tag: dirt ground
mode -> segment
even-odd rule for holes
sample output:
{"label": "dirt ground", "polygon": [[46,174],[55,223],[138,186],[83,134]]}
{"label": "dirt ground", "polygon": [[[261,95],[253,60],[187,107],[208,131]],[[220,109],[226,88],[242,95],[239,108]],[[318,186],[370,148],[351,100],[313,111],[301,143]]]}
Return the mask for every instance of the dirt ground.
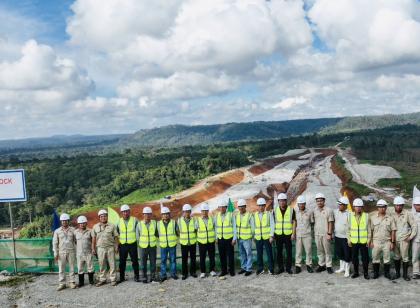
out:
{"label": "dirt ground", "polygon": [[217,278],[194,279],[190,278],[184,281],[169,280],[161,284],[150,284],[136,283],[131,279],[115,287],[108,285],[102,287],[86,286],[77,290],[66,289],[60,292],[56,292],[57,280],[57,275],[43,275],[35,278],[30,282],[13,287],[0,287],[0,307],[122,307],[205,307],[277,307],[282,306],[307,307],[419,307],[420,281],[415,281],[406,282],[401,279],[391,282],[382,277],[377,280],[370,280],[345,278],[338,274],[316,273],[310,274],[304,271],[297,275],[282,274],[276,276],[262,275],[258,276],[254,274],[248,277],[237,275],[222,281]]}

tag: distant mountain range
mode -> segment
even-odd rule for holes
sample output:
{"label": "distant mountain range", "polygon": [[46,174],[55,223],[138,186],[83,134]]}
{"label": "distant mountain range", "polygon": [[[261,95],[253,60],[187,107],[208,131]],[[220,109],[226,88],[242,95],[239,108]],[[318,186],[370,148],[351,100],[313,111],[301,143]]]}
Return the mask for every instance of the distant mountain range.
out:
{"label": "distant mountain range", "polygon": [[47,138],[35,138],[16,140],[6,140],[0,141],[0,154],[9,154],[56,149],[64,150],[82,148],[83,152],[93,148],[99,148],[103,149],[111,148],[148,147],[165,147],[204,144],[224,142],[268,139],[279,138],[297,135],[316,133],[327,134],[381,128],[397,125],[409,124],[420,125],[420,112],[407,114],[395,115],[369,116],[294,120],[282,121],[260,121],[256,122],[190,126],[182,125],[171,125],[157,128],[141,130],[132,134],[86,136],[82,135],[62,136],[55,136]]}

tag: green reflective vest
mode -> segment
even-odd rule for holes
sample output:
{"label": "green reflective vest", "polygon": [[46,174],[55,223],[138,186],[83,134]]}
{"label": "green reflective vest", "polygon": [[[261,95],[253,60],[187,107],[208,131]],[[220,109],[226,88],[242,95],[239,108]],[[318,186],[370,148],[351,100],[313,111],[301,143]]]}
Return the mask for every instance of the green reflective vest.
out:
{"label": "green reflective vest", "polygon": [[292,212],[292,208],[288,206],[283,217],[280,207],[277,207],[275,211],[275,234],[280,235],[290,235],[293,233]]}
{"label": "green reflective vest", "polygon": [[247,240],[252,238],[252,231],[250,223],[250,214],[251,213],[247,212],[243,215],[239,213],[238,213],[236,217],[236,223],[237,235],[238,239]]}
{"label": "green reflective vest", "polygon": [[260,217],[259,212],[254,213],[255,227],[255,234],[254,236],[256,240],[262,240],[260,239],[266,240],[270,238],[270,231],[271,233],[270,222],[269,213],[265,211],[262,216],[262,218],[260,221]]}
{"label": "green reflective vest", "polygon": [[135,218],[130,216],[126,226],[126,224],[123,218],[120,218],[118,225],[119,231],[119,238],[120,244],[131,244],[136,242]]}
{"label": "green reflective vest", "polygon": [[213,243],[215,242],[215,230],[213,221],[211,217],[208,218],[207,223],[207,227],[202,217],[198,217],[198,223],[197,238],[198,242],[202,244]]}
{"label": "green reflective vest", "polygon": [[355,213],[350,213],[350,240],[352,244],[366,244],[368,239],[368,214],[366,213],[362,213],[358,224]]}
{"label": "green reflective vest", "polygon": [[177,245],[177,237],[175,227],[175,222],[172,220],[170,220],[166,227],[162,219],[158,224],[159,242],[161,248],[174,247]]}
{"label": "green reflective vest", "polygon": [[197,240],[196,237],[195,226],[195,222],[193,218],[191,218],[187,224],[184,218],[180,218],[179,221],[180,240],[180,244],[183,245],[191,245],[195,244]]}
{"label": "green reflective vest", "polygon": [[227,211],[224,215],[224,219],[222,221],[222,217],[221,213],[217,213],[216,224],[218,236],[218,239],[229,239],[233,238],[233,232],[232,213]]}
{"label": "green reflective vest", "polygon": [[145,222],[141,221],[139,222],[140,226],[140,231],[141,233],[139,239],[139,247],[144,248],[152,247],[156,247],[157,241],[155,234],[156,234],[156,222],[155,220],[151,220],[149,224],[149,228],[148,228]]}

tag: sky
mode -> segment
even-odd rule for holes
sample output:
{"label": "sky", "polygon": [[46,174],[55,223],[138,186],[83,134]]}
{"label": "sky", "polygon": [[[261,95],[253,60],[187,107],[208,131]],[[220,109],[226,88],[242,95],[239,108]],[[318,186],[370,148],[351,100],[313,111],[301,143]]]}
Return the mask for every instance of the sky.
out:
{"label": "sky", "polygon": [[64,134],[103,134],[122,133],[171,124],[195,125],[220,123],[281,120],[420,112],[420,0],[414,0],[198,0],[0,0],[0,139],[28,138]]}

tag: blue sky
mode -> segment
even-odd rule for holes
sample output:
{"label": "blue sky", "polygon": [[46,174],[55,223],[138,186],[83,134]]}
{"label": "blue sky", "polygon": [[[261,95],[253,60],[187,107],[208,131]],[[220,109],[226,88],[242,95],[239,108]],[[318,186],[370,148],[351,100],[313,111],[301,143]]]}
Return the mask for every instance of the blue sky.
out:
{"label": "blue sky", "polygon": [[206,124],[260,120],[284,120],[288,119],[413,112],[420,111],[420,2],[416,0],[393,1],[329,0],[264,1],[260,0],[211,0],[156,0],[152,2],[144,0],[102,0],[100,5],[95,0],[19,0],[3,0],[0,4],[0,107],[7,116],[0,126],[0,139],[45,136],[59,134],[92,134],[130,132],[139,129],[171,124]]}

